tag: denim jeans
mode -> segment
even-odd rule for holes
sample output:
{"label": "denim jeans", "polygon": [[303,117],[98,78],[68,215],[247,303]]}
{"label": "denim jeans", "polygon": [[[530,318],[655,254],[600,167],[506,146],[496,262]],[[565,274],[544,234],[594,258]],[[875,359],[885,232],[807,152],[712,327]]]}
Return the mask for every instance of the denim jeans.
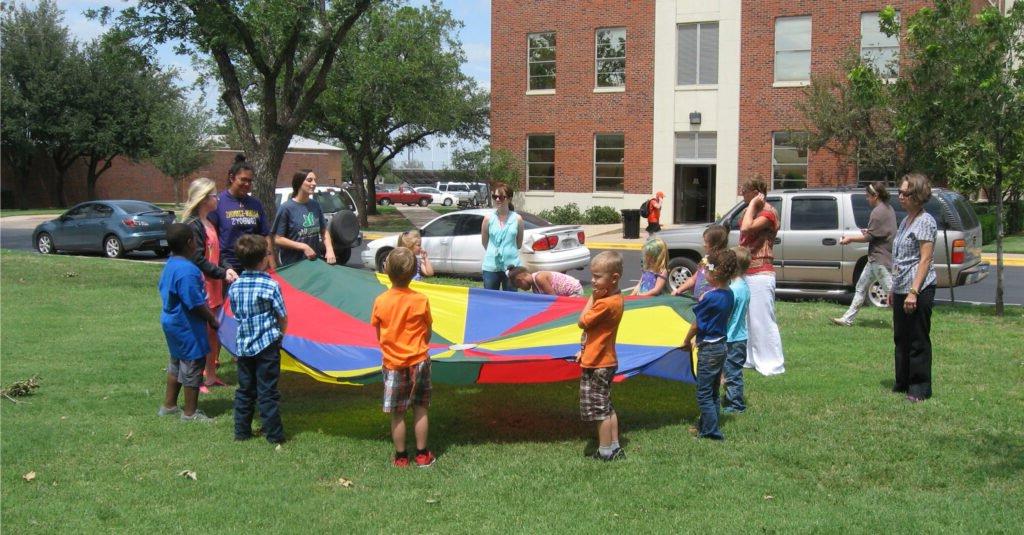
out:
{"label": "denim jeans", "polygon": [[483,284],[485,289],[494,290],[500,290],[515,292],[517,289],[508,278],[506,273],[504,271],[500,272],[482,271]]}
{"label": "denim jeans", "polygon": [[746,339],[727,343],[727,354],[723,368],[723,374],[725,381],[725,394],[722,408],[728,412],[741,412],[746,409],[744,395],[743,369],[746,358],[747,344]]}
{"label": "denim jeans", "polygon": [[280,339],[253,357],[239,357],[237,362],[238,384],[234,401],[235,438],[244,439],[252,436],[252,421],[257,400],[264,434],[268,442],[277,443],[284,441],[284,433],[279,410],[280,395],[278,389],[278,382],[280,375]]}
{"label": "denim jeans", "polygon": [[867,297],[867,292],[870,287],[876,280],[880,282],[884,293],[888,294],[892,287],[892,279],[890,271],[883,265],[869,261],[864,267],[856,284],[854,297],[849,308],[842,317],[845,322],[852,323]]}
{"label": "denim jeans", "polygon": [[703,343],[699,345],[697,373],[697,384],[696,395],[697,405],[700,412],[699,429],[699,436],[719,440],[725,439],[719,428],[719,400],[718,389],[719,377],[722,372],[727,352],[727,342],[723,341],[713,343]]}

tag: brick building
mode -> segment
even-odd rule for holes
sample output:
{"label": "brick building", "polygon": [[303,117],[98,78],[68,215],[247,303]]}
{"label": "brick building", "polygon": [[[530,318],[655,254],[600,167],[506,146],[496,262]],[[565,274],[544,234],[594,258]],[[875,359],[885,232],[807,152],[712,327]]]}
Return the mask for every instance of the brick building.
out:
{"label": "brick building", "polygon": [[[226,176],[239,150],[224,147],[213,150],[211,162],[195,172],[180,184],[180,190],[176,198],[172,180],[146,161],[135,162],[123,157],[116,158],[110,169],[101,175],[96,186],[96,199],[134,199],[165,203],[187,198],[188,183],[196,177],[208,177],[217,181],[220,188],[226,187]],[[320,185],[342,185],[342,149],[295,135],[284,158],[277,180],[278,187],[290,186],[293,173],[301,169],[311,169],[318,174]],[[16,207],[19,203],[18,195],[23,194],[28,207],[42,207],[53,206],[54,186],[57,174],[51,161],[44,156],[33,160],[32,172],[22,193],[17,192],[17,183],[8,167],[3,167],[3,207]],[[69,206],[87,200],[86,171],[84,163],[69,169],[65,185],[65,197]]]}
{"label": "brick building", "polygon": [[[492,147],[510,150],[527,163],[517,204],[533,212],[575,201],[582,209],[596,204],[633,209],[658,190],[667,194],[662,220],[671,223],[711,221],[738,201],[738,184],[747,177],[762,175],[779,189],[849,184],[873,177],[869,171],[822,151],[808,153],[794,145],[805,120],[796,108],[812,75],[835,74],[839,60],[849,53],[858,53],[882,71],[897,67],[901,39],[888,38],[878,30],[878,11],[892,4],[904,18],[931,2],[920,0],[781,1],[665,0],[568,2],[552,0],[492,0]],[[989,5],[987,0],[975,0],[978,7]]]}

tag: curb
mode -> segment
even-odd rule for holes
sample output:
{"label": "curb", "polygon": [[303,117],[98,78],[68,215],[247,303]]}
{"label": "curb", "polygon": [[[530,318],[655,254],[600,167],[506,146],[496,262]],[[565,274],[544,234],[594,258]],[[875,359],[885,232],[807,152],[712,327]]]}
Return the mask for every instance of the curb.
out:
{"label": "curb", "polygon": [[[1024,258],[1011,258],[1004,254],[1003,263],[1004,267],[1024,267]],[[982,260],[990,263],[990,269],[995,269],[997,265],[997,256],[994,254],[987,253],[982,255]]]}
{"label": "curb", "polygon": [[621,250],[638,251],[642,250],[643,244],[610,242],[602,242],[590,241],[588,240],[585,244],[589,249],[610,250]]}

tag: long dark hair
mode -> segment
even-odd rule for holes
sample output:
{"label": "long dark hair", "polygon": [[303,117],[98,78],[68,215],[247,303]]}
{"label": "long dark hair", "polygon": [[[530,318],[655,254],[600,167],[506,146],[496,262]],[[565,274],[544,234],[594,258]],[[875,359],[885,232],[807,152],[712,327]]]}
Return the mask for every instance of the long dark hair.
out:
{"label": "long dark hair", "polygon": [[233,164],[229,170],[227,182],[229,186],[233,181],[235,176],[242,170],[249,170],[255,174],[255,171],[251,163],[247,162],[244,154],[240,153],[235,156]]}
{"label": "long dark hair", "polygon": [[305,180],[308,175],[313,172],[311,169],[302,169],[294,174],[291,182],[292,190],[292,197],[297,196],[298,192]]}
{"label": "long dark hair", "polygon": [[865,189],[867,193],[877,197],[879,201],[886,203],[889,201],[890,195],[886,188],[886,184],[880,181],[876,181],[868,184]]}

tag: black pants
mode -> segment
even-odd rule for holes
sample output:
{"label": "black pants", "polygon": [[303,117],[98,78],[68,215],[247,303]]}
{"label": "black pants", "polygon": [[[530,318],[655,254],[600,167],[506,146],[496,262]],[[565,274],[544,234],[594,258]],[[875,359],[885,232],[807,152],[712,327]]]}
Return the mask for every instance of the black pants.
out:
{"label": "black pants", "polygon": [[235,432],[235,439],[245,439],[252,436],[251,424],[255,407],[258,403],[265,438],[272,443],[281,443],[285,438],[279,410],[280,394],[277,387],[280,374],[280,339],[255,356],[249,357],[239,357],[237,361],[238,383],[234,404]]}
{"label": "black pants", "polygon": [[934,302],[935,286],[931,285],[919,292],[916,309],[909,314],[904,311],[904,302],[908,294],[894,294],[893,311],[893,321],[895,352],[895,383],[893,388],[894,392],[905,392],[909,395],[922,399],[930,398],[932,394],[931,381],[932,348],[930,338],[931,315]]}

